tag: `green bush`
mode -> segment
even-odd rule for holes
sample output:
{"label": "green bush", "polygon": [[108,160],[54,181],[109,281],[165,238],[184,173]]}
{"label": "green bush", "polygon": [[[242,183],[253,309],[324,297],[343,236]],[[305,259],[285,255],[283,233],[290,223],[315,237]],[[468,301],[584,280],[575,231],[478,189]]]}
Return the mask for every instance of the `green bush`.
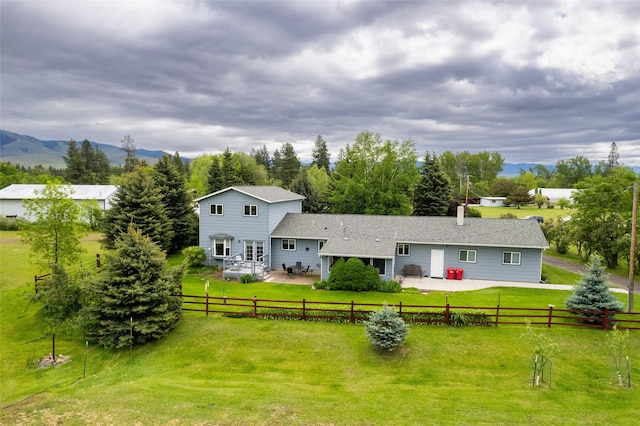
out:
{"label": "green bush", "polygon": [[518,216],[512,213],[504,213],[500,215],[499,218],[504,219],[517,219],[518,217]]}
{"label": "green bush", "polygon": [[359,291],[371,291],[377,289],[381,281],[377,270],[371,265],[365,265],[363,261],[357,258],[350,258],[346,261],[340,258],[332,267],[326,289],[336,290]]}
{"label": "green bush", "polygon": [[315,282],[313,285],[314,288],[319,290],[326,289],[327,289],[327,283],[324,281],[317,281],[319,282]]}
{"label": "green bush", "polygon": [[189,267],[198,267],[204,265],[206,261],[206,255],[205,251],[202,247],[196,246],[192,246],[186,248],[182,250],[182,254],[183,254],[186,262]]}
{"label": "green bush", "polygon": [[379,282],[376,289],[378,292],[387,293],[398,293],[402,292],[402,288],[400,283],[399,282],[394,280],[388,281],[379,280]]}
{"label": "green bush", "polygon": [[481,218],[482,216],[481,212],[479,210],[472,208],[467,208],[466,211],[466,217],[474,217]]}
{"label": "green bush", "polygon": [[248,274],[246,274],[240,277],[240,282],[243,283],[249,283],[253,282],[253,278],[252,275]]}
{"label": "green bush", "polygon": [[380,350],[393,351],[404,342],[409,331],[408,326],[395,310],[385,305],[382,310],[370,314],[369,320],[365,322],[365,333],[373,347]]}
{"label": "green bush", "polygon": [[17,231],[19,230],[22,223],[27,222],[23,219],[19,218],[12,219],[4,217],[0,217],[0,230],[13,231]]}

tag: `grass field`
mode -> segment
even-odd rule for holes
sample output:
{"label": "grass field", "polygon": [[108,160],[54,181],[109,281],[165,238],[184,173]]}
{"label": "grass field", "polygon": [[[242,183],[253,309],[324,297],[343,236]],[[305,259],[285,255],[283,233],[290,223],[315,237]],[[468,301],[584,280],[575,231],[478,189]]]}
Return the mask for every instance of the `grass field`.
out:
{"label": "grass field", "polygon": [[542,216],[545,220],[552,219],[557,220],[559,216],[562,217],[571,216],[574,210],[570,209],[561,209],[557,207],[550,209],[545,207],[539,208],[536,206],[523,206],[519,208],[514,206],[506,207],[489,207],[470,205],[470,207],[480,212],[483,218],[497,218],[504,214],[510,213],[519,218],[523,218],[527,216]]}
{"label": "grass field", "polygon": [[[640,415],[640,396],[635,385],[632,389],[617,387],[613,369],[604,347],[605,333],[597,329],[535,328],[559,344],[561,353],[554,359],[552,381],[538,388],[531,387],[530,360],[532,344],[521,337],[523,326],[480,328],[412,327],[405,346],[393,354],[373,352],[360,325],[236,319],[188,313],[166,339],[129,350],[109,351],[89,345],[85,363],[85,343],[80,336],[58,336],[58,352],[72,357],[70,362],[56,368],[42,369],[33,368],[32,360],[49,352],[51,342],[37,318],[37,307],[27,303],[26,294],[36,272],[25,260],[27,251],[7,234],[0,232],[0,424],[66,424],[155,425],[159,424],[280,425],[466,424],[503,425],[547,424],[634,425]],[[232,297],[299,298],[381,303],[398,301],[443,304],[445,294],[389,294],[313,291],[307,286],[271,284],[242,284],[212,281],[208,292]],[[534,306],[561,305],[568,292],[530,289],[496,288],[479,291],[449,294],[451,304],[495,305],[499,294],[503,306]],[[632,332],[629,349],[634,379],[640,371],[640,334]],[[204,278],[190,275],[184,280],[185,291],[203,293]],[[86,240],[93,252],[99,248],[93,237]],[[94,260],[95,254],[88,253],[86,263]]]}

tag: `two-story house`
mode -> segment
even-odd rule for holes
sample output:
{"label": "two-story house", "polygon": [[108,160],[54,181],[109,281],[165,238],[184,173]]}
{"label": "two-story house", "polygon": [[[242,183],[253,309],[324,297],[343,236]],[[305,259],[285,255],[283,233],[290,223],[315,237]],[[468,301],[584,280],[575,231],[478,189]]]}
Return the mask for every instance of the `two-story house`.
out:
{"label": "two-story house", "polygon": [[303,196],[279,188],[264,186],[239,186],[225,189],[198,199],[200,207],[200,246],[207,250],[209,262],[230,268],[237,274],[250,270],[254,276],[260,277],[261,271],[267,269],[280,269],[282,265],[297,265],[318,271],[322,280],[328,279],[331,266],[337,259],[355,257],[375,266],[384,280],[403,274],[407,265],[419,265],[420,275],[443,279],[451,268],[463,270],[465,277],[474,279],[539,282],[542,264],[542,253],[548,244],[537,222],[512,219],[465,218],[460,212],[457,217],[390,216],[367,215],[301,214]]}

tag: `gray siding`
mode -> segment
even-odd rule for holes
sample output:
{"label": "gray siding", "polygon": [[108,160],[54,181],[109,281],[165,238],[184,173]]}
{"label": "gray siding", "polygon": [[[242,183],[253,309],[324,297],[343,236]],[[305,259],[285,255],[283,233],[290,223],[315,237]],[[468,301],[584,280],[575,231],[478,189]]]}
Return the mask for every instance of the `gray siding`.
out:
{"label": "gray siding", "polygon": [[309,265],[312,270],[316,271],[320,270],[321,259],[318,255],[316,240],[300,239],[296,239],[296,251],[282,250],[281,247],[282,238],[273,238],[271,246],[271,260],[272,268],[281,269],[283,263],[287,266],[293,266],[300,261],[305,268]]}
{"label": "gray siding", "polygon": [[[447,246],[411,244],[410,256],[396,256],[395,275],[401,275],[405,264],[419,264],[430,276],[431,249],[440,249],[445,251],[444,264],[444,277],[448,268],[463,269],[463,278],[487,280],[526,282],[539,282],[541,275],[541,265],[542,249],[537,249],[463,246]],[[521,253],[520,265],[502,264],[503,255],[505,251]],[[472,263],[459,261],[459,250],[476,250],[476,262]]]}
{"label": "gray siding", "polygon": [[[265,247],[268,247],[269,235],[269,204],[267,203],[234,191],[228,191],[217,196],[200,201],[200,232],[199,245],[207,250],[212,247],[212,241],[208,236],[218,233],[225,233],[234,236],[231,245],[231,255],[242,254],[244,247],[243,240],[261,240],[265,242]],[[258,216],[244,216],[244,205],[258,205]],[[223,204],[223,215],[209,215],[211,204]]]}

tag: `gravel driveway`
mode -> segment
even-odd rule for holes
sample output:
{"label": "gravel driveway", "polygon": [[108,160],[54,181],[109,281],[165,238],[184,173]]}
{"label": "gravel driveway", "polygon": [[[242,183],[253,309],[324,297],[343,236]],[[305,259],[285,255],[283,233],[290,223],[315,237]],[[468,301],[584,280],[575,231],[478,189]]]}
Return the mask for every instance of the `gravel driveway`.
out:
{"label": "gravel driveway", "polygon": [[[584,274],[587,270],[586,266],[560,259],[547,255],[543,255],[543,263],[556,267],[561,268],[580,275]],[[628,290],[629,282],[628,277],[622,277],[615,275],[609,275],[607,280],[612,286],[623,289]],[[640,293],[640,281],[635,280],[634,289],[634,293]]]}

